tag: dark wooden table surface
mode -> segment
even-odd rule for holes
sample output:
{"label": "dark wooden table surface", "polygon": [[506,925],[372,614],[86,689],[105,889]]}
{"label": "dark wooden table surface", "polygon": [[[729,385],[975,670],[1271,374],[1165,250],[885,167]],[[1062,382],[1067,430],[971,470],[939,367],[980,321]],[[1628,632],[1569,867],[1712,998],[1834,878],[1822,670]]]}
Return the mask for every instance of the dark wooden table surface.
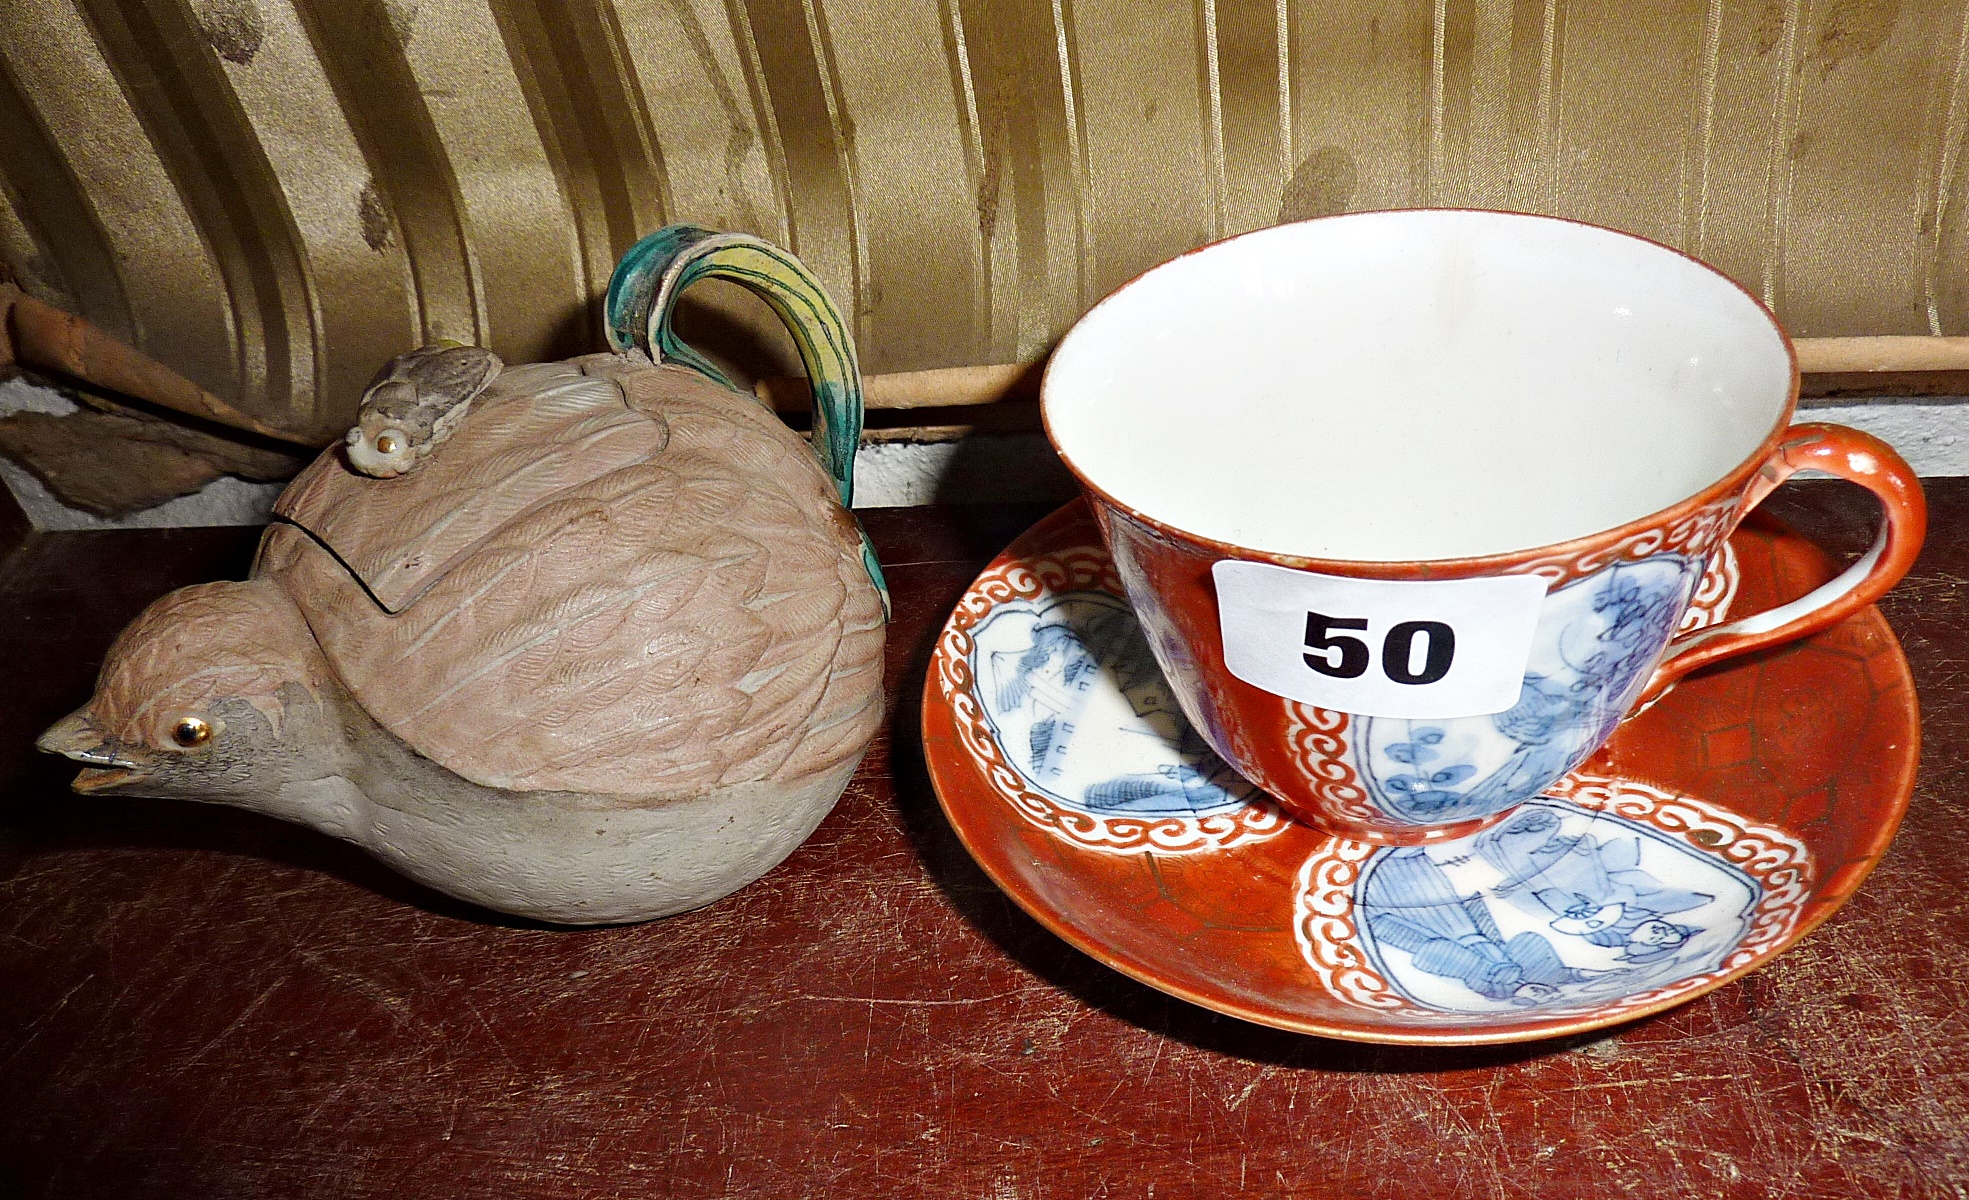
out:
{"label": "dark wooden table surface", "polygon": [[[1932,481],[1935,532],[1917,571],[1884,606],[1912,661],[1925,710],[1925,761],[1910,813],[1892,853],[1845,911],[1768,969],[1678,1010],[1588,1039],[1466,1051],[1380,1048],[1299,1037],[1220,1018],[1127,980],[1065,946],[1013,907],[972,865],[941,818],[919,758],[915,698],[935,629],[976,568],[1040,512],[1030,508],[887,510],[867,514],[898,599],[888,658],[894,715],[845,799],[805,848],[758,884],[706,910],[647,926],[568,932],[504,921],[419,889],[337,841],[230,809],[70,795],[67,768],[30,751],[37,730],[84,699],[108,639],[149,600],[173,586],[244,570],[251,530],[32,535],[0,561],[0,715],[0,1193],[38,1197],[360,1197],[875,1196],[956,1198],[1308,1196],[1962,1197],[1969,1194],[1969,872],[1964,760],[1969,754],[1969,481]],[[1873,514],[1858,489],[1808,484],[1775,501],[1786,518],[1832,547],[1861,546]]]}

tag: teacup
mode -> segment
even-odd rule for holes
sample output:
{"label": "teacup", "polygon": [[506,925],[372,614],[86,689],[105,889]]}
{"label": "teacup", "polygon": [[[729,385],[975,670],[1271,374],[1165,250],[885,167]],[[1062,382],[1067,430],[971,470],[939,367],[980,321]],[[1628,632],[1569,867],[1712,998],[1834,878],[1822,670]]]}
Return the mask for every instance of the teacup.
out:
{"label": "teacup", "polygon": [[[1146,272],[1091,309],[1059,344],[1043,380],[1042,405],[1049,438],[1088,495],[1132,604],[1185,713],[1223,758],[1300,818],[1351,837],[1397,845],[1468,835],[1575,769],[1623,720],[1692,670],[1822,629],[1873,602],[1907,571],[1925,533],[1925,505],[1915,473],[1882,441],[1843,426],[1790,424],[1799,385],[1794,351],[1771,313],[1733,281],[1690,257],[1639,237],[1561,219],[1483,211],[1417,210],[1344,215],[1267,229],[1206,247]],[[1835,579],[1793,603],[1679,634],[1692,599],[1741,518],[1792,473],[1809,467],[1860,483],[1879,495],[1887,516],[1874,547]]]}

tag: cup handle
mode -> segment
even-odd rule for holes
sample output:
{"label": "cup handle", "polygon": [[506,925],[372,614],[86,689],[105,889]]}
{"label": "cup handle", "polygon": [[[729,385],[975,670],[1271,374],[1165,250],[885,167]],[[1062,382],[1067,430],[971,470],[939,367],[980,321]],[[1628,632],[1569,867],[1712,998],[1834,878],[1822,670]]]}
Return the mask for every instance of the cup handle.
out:
{"label": "cup handle", "polygon": [[1793,426],[1761,467],[1738,512],[1738,521],[1794,473],[1809,467],[1866,486],[1882,501],[1886,518],[1870,549],[1842,573],[1800,598],[1756,614],[1676,637],[1670,644],[1641,695],[1638,706],[1649,705],[1686,674],[1736,655],[1799,638],[1830,626],[1876,601],[1905,575],[1919,553],[1927,523],[1926,502],[1916,473],[1885,441],[1844,426],[1810,423]]}
{"label": "cup handle", "polygon": [[[639,240],[616,264],[604,301],[604,323],[609,345],[617,354],[641,349],[654,363],[679,363],[734,391],[741,391],[715,365],[679,339],[670,320],[681,292],[701,279],[713,277],[735,281],[766,302],[793,336],[812,390],[815,425],[810,446],[836,488],[843,509],[853,516],[853,473],[864,420],[864,402],[855,348],[841,315],[821,284],[793,255],[761,239],[746,234],[718,232],[687,224],[672,224]],[[891,594],[865,531],[861,533],[863,562],[888,615]]]}

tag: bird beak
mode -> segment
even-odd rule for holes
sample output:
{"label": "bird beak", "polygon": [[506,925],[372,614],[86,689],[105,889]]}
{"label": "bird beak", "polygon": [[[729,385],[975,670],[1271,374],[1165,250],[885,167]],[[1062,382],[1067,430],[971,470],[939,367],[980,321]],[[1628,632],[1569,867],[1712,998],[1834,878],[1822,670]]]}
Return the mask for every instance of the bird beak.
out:
{"label": "bird beak", "polygon": [[75,791],[87,794],[111,791],[140,782],[146,777],[141,764],[117,754],[114,746],[101,735],[91,720],[86,708],[66,717],[43,733],[36,744],[41,751],[60,755],[86,765],[71,785]]}

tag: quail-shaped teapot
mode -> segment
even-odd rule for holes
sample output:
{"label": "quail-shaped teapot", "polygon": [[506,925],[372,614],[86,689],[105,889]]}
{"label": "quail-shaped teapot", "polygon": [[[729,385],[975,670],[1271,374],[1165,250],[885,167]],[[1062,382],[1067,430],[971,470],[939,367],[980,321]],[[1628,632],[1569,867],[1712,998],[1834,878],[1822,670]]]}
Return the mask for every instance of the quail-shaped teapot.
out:
{"label": "quail-shaped teapot", "polygon": [[[399,871],[443,892],[503,912],[569,925],[637,921],[706,905],[757,878],[797,848],[841,795],[879,721],[886,596],[874,558],[848,508],[863,406],[853,348],[821,286],[792,257],[757,239],[674,225],[639,242],[618,265],[605,304],[611,353],[506,369],[486,350],[434,346],[391,363],[372,387],[346,443],[326,450],[282,495],[248,580],[182,588],[153,603],[111,646],[91,702],[42,735],[41,747],[84,764],[77,790],[221,802],[265,813],[353,841]],[[679,293],[706,275],[734,279],[762,296],[793,332],[815,393],[816,428],[810,445],[673,336],[669,318]]]}

